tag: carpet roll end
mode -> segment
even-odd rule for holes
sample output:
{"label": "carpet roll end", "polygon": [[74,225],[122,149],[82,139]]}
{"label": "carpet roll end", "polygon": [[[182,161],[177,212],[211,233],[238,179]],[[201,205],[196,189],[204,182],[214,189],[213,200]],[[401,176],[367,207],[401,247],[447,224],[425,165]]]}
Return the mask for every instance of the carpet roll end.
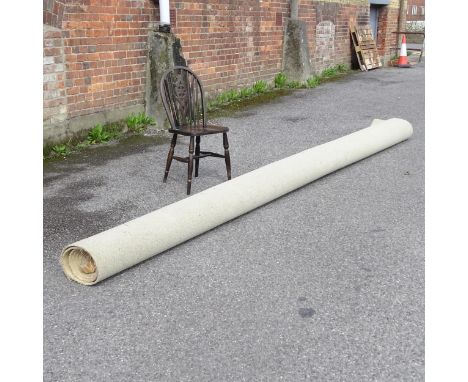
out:
{"label": "carpet roll end", "polygon": [[70,246],[63,251],[60,260],[60,262],[67,277],[72,280],[85,285],[91,285],[95,283],[98,277],[98,273],[96,263],[90,254],[85,250],[79,247],[74,246]]}

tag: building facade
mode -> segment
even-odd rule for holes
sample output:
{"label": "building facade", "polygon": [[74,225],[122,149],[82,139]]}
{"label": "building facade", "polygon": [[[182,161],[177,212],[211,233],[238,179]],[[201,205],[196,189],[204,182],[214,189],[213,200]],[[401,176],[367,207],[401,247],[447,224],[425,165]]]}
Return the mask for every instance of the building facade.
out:
{"label": "building facade", "polygon": [[406,18],[407,22],[420,22],[425,21],[425,0],[408,0],[407,5],[407,13]]}
{"label": "building facade", "polygon": [[[159,1],[147,0],[43,0],[44,46],[43,62],[44,66],[44,144],[60,142],[97,124],[122,119],[130,113],[144,111],[148,66],[148,36],[150,31],[158,27],[159,15]],[[285,21],[290,15],[289,0],[226,0],[202,1],[170,1],[171,30],[180,40],[183,54],[189,67],[199,75],[209,95],[232,88],[250,85],[257,80],[271,81],[282,68],[283,40]],[[301,0],[299,4],[299,19],[306,22],[311,63],[316,72],[340,63],[352,64],[352,45],[349,34],[349,24],[369,24],[371,0]],[[399,0],[379,0],[376,22],[377,47],[385,63],[393,52],[397,39],[392,32],[398,29]]]}

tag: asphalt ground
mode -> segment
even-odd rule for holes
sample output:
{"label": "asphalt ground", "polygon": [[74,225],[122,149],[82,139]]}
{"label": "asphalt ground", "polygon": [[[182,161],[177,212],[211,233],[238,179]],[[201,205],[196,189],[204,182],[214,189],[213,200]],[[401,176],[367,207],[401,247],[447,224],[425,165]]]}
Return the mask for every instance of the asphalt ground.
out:
{"label": "asphalt ground", "polygon": [[[299,90],[264,105],[250,107],[216,121],[228,125],[234,177],[287,156],[369,126],[373,119],[404,118],[413,124],[414,134],[409,140],[320,179],[277,200],[139,264],[90,288],[66,279],[58,262],[61,249],[66,245],[185,198],[186,165],[174,161],[167,184],[161,182],[170,140],[148,136],[106,145],[44,165],[44,381],[424,381],[424,65],[408,69],[385,68],[367,72],[358,72],[311,90]],[[191,186],[193,194],[226,180],[223,160],[207,158],[200,161],[200,175]],[[221,137],[210,136],[202,140],[202,149],[223,151]],[[182,139],[176,149],[181,155],[188,150],[188,139]]]}

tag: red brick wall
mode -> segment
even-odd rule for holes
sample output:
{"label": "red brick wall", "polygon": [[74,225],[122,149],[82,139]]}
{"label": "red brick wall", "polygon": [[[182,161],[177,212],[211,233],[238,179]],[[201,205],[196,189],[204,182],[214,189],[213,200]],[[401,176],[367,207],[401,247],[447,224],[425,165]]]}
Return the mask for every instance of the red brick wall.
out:
{"label": "red brick wall", "polygon": [[[409,21],[424,21],[425,19],[425,0],[408,0],[407,7],[407,13],[406,20]],[[413,15],[413,7],[415,7],[416,13],[417,14]]]}
{"label": "red brick wall", "polygon": [[64,9],[64,4],[65,0],[60,1],[52,0],[43,0],[43,24],[45,25],[52,26],[57,28],[61,28],[62,21]]}
{"label": "red brick wall", "polygon": [[[83,117],[144,104],[145,93],[148,31],[158,26],[159,19],[158,0],[44,0],[44,24],[56,28],[50,38],[44,35],[44,67],[45,77],[44,94],[45,124],[60,123],[65,112],[67,121]],[[230,88],[249,85],[260,79],[270,80],[281,70],[283,47],[284,19],[289,16],[289,0],[246,0],[218,0],[214,1],[171,1],[172,31],[181,39],[182,51],[190,67],[199,74],[209,94]],[[351,22],[368,23],[369,7],[365,1],[336,0],[338,2],[302,0],[300,4],[299,18],[308,24],[309,48],[313,65],[317,71],[329,65],[351,62],[351,47],[348,28]],[[390,30],[397,21],[398,10],[393,8],[382,22]],[[317,24],[326,21],[327,28],[319,30],[319,41],[326,41],[330,48],[316,50]],[[388,52],[387,42],[391,40],[387,33],[379,37],[380,52]],[[317,57],[317,53],[327,54],[327,59]],[[63,125],[62,130],[71,128]]]}
{"label": "red brick wall", "polygon": [[[209,93],[223,90],[227,88],[248,85],[257,80],[270,80],[281,70],[284,21],[289,16],[289,1],[262,1],[219,0],[211,3],[187,2],[175,2],[177,25],[171,29],[182,41],[183,52],[190,67],[199,74]],[[369,23],[369,7],[318,1],[300,1],[299,18],[308,24],[309,51],[316,70],[321,70],[330,65],[351,62],[351,52],[349,36],[349,26],[350,22]],[[330,60],[323,61],[321,57],[316,57],[316,24],[330,19],[335,24],[334,52]],[[277,17],[283,22],[278,26]]]}
{"label": "red brick wall", "polygon": [[391,55],[396,53],[397,43],[397,38],[396,34],[392,33],[398,30],[398,25],[399,9],[397,8],[382,7],[379,11],[378,27],[377,40],[377,47],[380,55],[384,57],[384,61],[388,61]]}
{"label": "red brick wall", "polygon": [[89,114],[104,108],[117,108],[143,102],[145,90],[147,43],[150,22],[155,20],[156,12],[153,3],[148,0],[131,1],[121,0],[81,0],[67,3],[63,20],[65,59],[67,66],[66,82],[68,110],[70,118],[85,114]]}
{"label": "red brick wall", "polygon": [[281,18],[288,17],[288,1],[263,1],[219,0],[210,2],[174,2],[177,12],[177,23],[173,31],[181,39],[183,52],[189,66],[199,74],[207,90],[220,90],[232,87],[251,84],[255,80],[270,80],[281,68],[283,25],[277,25],[276,18],[278,13]]}
{"label": "red brick wall", "polygon": [[[312,23],[310,25],[316,27],[309,30],[309,39],[310,51],[317,71],[321,71],[327,67],[341,63],[350,64],[352,55],[351,44],[349,32],[349,28],[351,24],[356,24],[360,25],[369,23],[369,6],[356,5],[345,3],[344,4],[328,2],[312,2],[309,10]],[[328,26],[327,29],[333,28],[334,32],[333,45],[327,50],[321,49],[319,45],[326,36],[320,26],[328,24],[330,21],[334,26]],[[317,36],[317,32],[323,32]]]}

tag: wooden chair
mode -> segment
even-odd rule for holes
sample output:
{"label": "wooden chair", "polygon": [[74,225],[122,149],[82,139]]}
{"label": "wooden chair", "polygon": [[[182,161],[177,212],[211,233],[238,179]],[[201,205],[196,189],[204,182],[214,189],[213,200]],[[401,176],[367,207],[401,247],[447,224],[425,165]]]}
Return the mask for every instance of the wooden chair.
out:
{"label": "wooden chair", "polygon": [[[191,187],[193,167],[193,163],[195,160],[195,177],[198,177],[199,159],[210,156],[226,159],[225,160],[228,181],[231,179],[231,168],[227,133],[229,129],[223,126],[211,125],[206,124],[205,114],[205,105],[202,85],[200,79],[191,70],[186,67],[180,66],[175,66],[164,73],[161,79],[160,88],[160,93],[165,110],[171,126],[169,132],[173,134],[171,143],[167,159],[165,172],[163,182],[166,183],[172,160],[188,163],[187,196],[191,191]],[[201,136],[210,134],[223,134],[224,155],[216,153],[200,150],[200,146]],[[174,149],[176,145],[178,135],[190,136],[189,155],[186,157],[174,156]],[[196,142],[195,151],[194,150],[194,141]]]}

